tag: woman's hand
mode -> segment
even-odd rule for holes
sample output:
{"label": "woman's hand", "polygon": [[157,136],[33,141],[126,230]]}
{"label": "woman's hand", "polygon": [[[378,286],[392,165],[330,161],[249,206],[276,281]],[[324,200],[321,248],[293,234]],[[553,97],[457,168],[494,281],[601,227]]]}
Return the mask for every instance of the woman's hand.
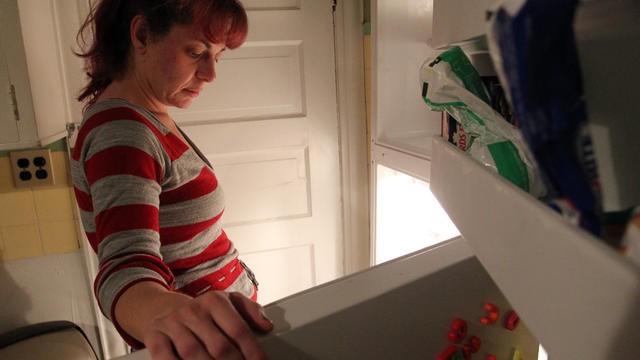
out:
{"label": "woman's hand", "polygon": [[[159,303],[167,304],[165,308],[147,321],[142,313],[148,313],[148,309],[141,308],[141,321],[147,325],[143,328],[135,325],[142,333],[129,332],[135,337],[143,341],[154,359],[268,359],[254,335],[252,329],[267,332],[273,329],[272,323],[266,318],[260,305],[239,293],[228,293],[220,291],[210,291],[196,298],[192,298],[166,290],[155,283],[143,282],[134,286],[125,293],[117,304],[117,310],[132,301],[136,301],[135,309],[145,303],[137,295],[143,291],[146,296],[150,295],[149,289],[137,288],[141,285],[154,287],[151,292],[162,290],[164,296],[170,296],[158,302],[158,298],[152,301],[154,307]],[[133,315],[125,322],[130,324],[138,316]],[[122,319],[118,316],[119,324],[127,331]]]}

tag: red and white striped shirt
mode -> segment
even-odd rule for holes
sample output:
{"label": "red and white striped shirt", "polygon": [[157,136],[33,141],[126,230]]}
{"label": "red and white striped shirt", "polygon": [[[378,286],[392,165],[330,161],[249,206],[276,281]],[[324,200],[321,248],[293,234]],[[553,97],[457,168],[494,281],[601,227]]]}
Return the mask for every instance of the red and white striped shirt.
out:
{"label": "red and white striped shirt", "polygon": [[209,290],[238,291],[255,300],[256,292],[252,274],[237,258],[237,251],[220,226],[220,219],[224,210],[223,194],[212,168],[195,147],[191,148],[165,126],[149,110],[120,99],[107,99],[92,105],[87,111],[78,135],[71,162],[73,184],[83,226],[92,247],[98,254],[100,269],[94,283],[94,291],[103,314],[110,319],[127,342],[135,347],[143,346],[120,329],[114,316],[115,305],[119,297],[127,288],[140,281],[156,281],[169,289],[195,296]]}

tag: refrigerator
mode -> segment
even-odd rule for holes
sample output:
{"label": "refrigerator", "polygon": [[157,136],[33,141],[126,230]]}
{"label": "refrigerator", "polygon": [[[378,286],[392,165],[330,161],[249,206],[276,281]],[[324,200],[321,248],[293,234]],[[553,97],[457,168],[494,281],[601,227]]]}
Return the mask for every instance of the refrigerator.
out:
{"label": "refrigerator", "polygon": [[[419,68],[426,59],[453,45],[460,45],[482,76],[494,74],[486,48],[484,15],[493,0],[372,0],[372,85],[371,198],[372,249],[379,240],[376,236],[378,171],[388,168],[427,184],[461,235],[432,245],[348,276],[266,305],[266,313],[275,322],[275,330],[259,339],[272,359],[547,359],[640,359],[640,267],[576,225],[570,224],[547,206],[449,144],[441,135],[442,114],[428,110],[420,96]],[[624,126],[629,134],[638,134],[638,125],[629,122],[638,106],[634,101],[623,101],[613,108],[611,99],[624,88],[624,96],[640,95],[638,86],[621,74],[640,75],[640,66],[635,64],[640,48],[640,11],[634,1],[583,1],[579,7],[575,25],[589,115],[607,119],[602,125],[611,130]],[[615,160],[637,171],[638,142],[628,142],[629,150]],[[619,68],[632,69],[631,73],[607,66],[607,53],[613,51],[629,56]],[[131,354],[126,359],[148,359],[145,351]],[[593,94],[609,93],[608,101]],[[617,169],[605,174],[615,180]],[[610,144],[611,155],[618,152],[615,144]]]}
{"label": "refrigerator", "polygon": [[[302,314],[337,301],[343,303],[340,309],[296,325],[264,344],[293,350],[294,358],[336,359],[375,358],[437,359],[452,344],[447,338],[455,319],[463,319],[469,324],[467,338],[455,346],[462,349],[473,334],[484,344],[471,358],[486,359],[491,353],[499,359],[540,358],[561,359],[587,359],[640,358],[640,267],[589,233],[561,218],[555,211],[463,153],[441,137],[441,114],[429,110],[420,96],[419,69],[424,61],[452,45],[460,45],[481,75],[494,75],[493,64],[487,52],[485,14],[495,1],[435,0],[372,0],[372,218],[374,247],[376,242],[378,170],[387,167],[426,182],[462,236],[419,251],[272,306],[276,313]],[[583,75],[587,108],[595,138],[606,127],[611,140],[606,149],[599,143],[597,159],[602,165],[616,164],[616,170],[599,167],[602,182],[623,181],[619,172],[624,168],[637,183],[624,197],[637,199],[639,193],[638,142],[615,132],[638,133],[640,127],[632,114],[640,112],[637,100],[640,90],[632,79],[639,79],[638,52],[640,48],[640,8],[635,1],[583,1],[578,6],[574,27]],[[486,304],[495,304],[500,310],[499,322],[492,325],[482,325]],[[514,309],[522,321],[513,332],[505,328],[506,315]],[[394,285],[391,276],[416,277]],[[606,195],[605,200],[615,202],[615,196]],[[613,65],[611,58],[623,59]]]}

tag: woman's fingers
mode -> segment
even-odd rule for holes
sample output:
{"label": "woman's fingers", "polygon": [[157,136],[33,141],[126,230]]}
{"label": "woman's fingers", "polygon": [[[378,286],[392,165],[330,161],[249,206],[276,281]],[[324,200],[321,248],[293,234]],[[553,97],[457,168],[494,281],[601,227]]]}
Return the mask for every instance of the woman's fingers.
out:
{"label": "woman's fingers", "polygon": [[[183,315],[179,312],[170,314],[167,316],[154,320],[153,325],[155,334],[153,341],[158,337],[168,337],[170,341],[167,348],[167,343],[163,341],[161,345],[163,347],[156,351],[164,357],[167,353],[171,353],[174,357],[182,359],[207,360],[211,359],[206,350],[188,326],[184,322]],[[154,351],[150,348],[154,360],[156,359]]]}
{"label": "woman's fingers", "polygon": [[237,292],[229,293],[229,299],[233,305],[248,323],[256,330],[264,332],[270,332],[273,328],[273,323],[265,315],[263,307],[257,303]]}
{"label": "woman's fingers", "polygon": [[232,341],[222,331],[215,323],[209,312],[199,304],[194,302],[194,303],[180,310],[178,314],[181,320],[188,326],[191,331],[199,340],[209,356],[215,359],[242,359],[242,355],[240,351]]}
{"label": "woman's fingers", "polygon": [[[245,311],[246,307],[236,309],[229,293],[217,292],[209,292],[200,296],[197,300],[202,301],[205,305],[218,328],[240,349],[244,358],[248,360],[259,359],[268,359],[258,342],[250,327],[245,320],[245,317],[238,311]],[[250,318],[261,317],[255,307],[251,309],[254,313]],[[242,303],[244,300],[235,300]]]}
{"label": "woman's fingers", "polygon": [[210,291],[174,310],[153,320],[146,332],[144,341],[154,360],[201,359],[259,360],[267,359],[251,328],[265,332],[270,331],[273,326],[263,315],[262,307],[248,298],[238,293],[229,293],[217,291]]}
{"label": "woman's fingers", "polygon": [[179,360],[172,349],[173,346],[170,338],[159,330],[155,330],[148,333],[144,340],[144,344],[149,351],[153,360]]}

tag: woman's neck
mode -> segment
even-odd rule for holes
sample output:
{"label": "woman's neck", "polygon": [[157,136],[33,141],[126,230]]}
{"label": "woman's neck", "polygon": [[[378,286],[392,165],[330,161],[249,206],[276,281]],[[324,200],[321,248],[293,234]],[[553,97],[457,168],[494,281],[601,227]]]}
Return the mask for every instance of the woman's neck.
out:
{"label": "woman's neck", "polygon": [[166,125],[170,128],[176,127],[174,123],[167,111],[167,106],[155,100],[144,91],[141,88],[131,77],[127,77],[124,79],[112,81],[96,100],[98,101],[111,98],[119,98],[143,107],[152,112]]}
{"label": "woman's neck", "polygon": [[97,101],[113,98],[118,98],[143,107],[152,112],[170,131],[184,142],[187,146],[192,147],[180,131],[173,119],[169,116],[166,106],[162,104],[153,106],[156,102],[150,101],[151,99],[144,95],[145,93],[141,91],[137,91],[138,87],[129,81],[123,80],[115,80],[108,86],[98,98]]}

